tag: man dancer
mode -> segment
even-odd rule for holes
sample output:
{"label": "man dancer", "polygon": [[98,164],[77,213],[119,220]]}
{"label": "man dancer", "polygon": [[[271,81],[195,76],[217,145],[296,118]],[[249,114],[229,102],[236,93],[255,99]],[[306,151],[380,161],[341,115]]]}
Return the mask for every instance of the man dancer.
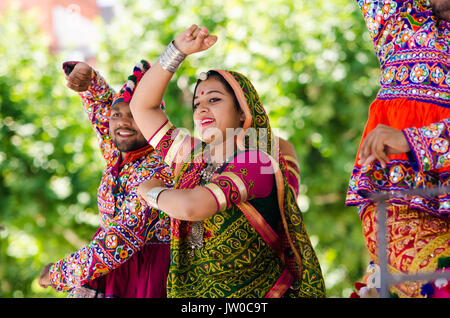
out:
{"label": "man dancer", "polygon": [[166,296],[166,282],[169,265],[170,219],[166,215],[143,204],[139,200],[136,193],[136,186],[146,179],[159,178],[171,187],[173,176],[170,168],[165,165],[148,144],[136,125],[129,108],[129,103],[135,87],[143,75],[150,67],[149,63],[143,60],[137,64],[128,80],[119,93],[114,96],[114,92],[99,74],[88,65],[81,62],[68,62],[64,64],[68,82],[67,86],[80,94],[86,112],[99,140],[100,147],[106,165],[98,191],[98,204],[101,221],[101,226],[90,242],[79,250],[55,263],[45,266],[41,274],[40,285],[44,287],[51,286],[60,291],[68,291],[71,297],[119,297],[136,298],[145,297],[158,298]]}
{"label": "man dancer", "polygon": [[[444,124],[443,120],[450,117],[450,0],[358,0],[361,9],[381,65],[381,88],[370,108],[369,115],[351,178],[346,201],[346,205],[356,205],[363,224],[363,232],[371,260],[376,264],[378,260],[377,240],[377,211],[371,197],[373,193],[448,186],[450,179],[450,168],[440,163],[430,168],[419,167],[423,159],[421,150],[419,158],[414,159],[405,153],[410,149],[420,149],[425,143],[414,129],[428,126],[420,132],[438,136]],[[391,197],[387,203],[388,264],[392,273],[411,273],[445,270],[446,259],[450,256],[449,218],[450,208],[450,197],[448,192],[433,196],[406,195]],[[408,139],[409,145],[398,152],[392,152],[388,145],[378,140],[378,132],[383,127],[391,127],[413,137]],[[390,289],[393,296],[406,297],[431,296],[423,290],[421,282],[408,282],[394,286]],[[378,126],[377,132],[369,135]],[[438,146],[437,151],[444,149]]]}

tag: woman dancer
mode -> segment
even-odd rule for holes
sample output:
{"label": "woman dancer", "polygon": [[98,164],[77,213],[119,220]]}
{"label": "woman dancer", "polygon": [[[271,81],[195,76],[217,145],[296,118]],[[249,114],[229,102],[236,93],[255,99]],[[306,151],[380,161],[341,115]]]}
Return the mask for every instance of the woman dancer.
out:
{"label": "woman dancer", "polygon": [[195,89],[193,103],[193,118],[202,140],[195,139],[171,124],[165,113],[158,108],[171,77],[186,56],[210,48],[218,38],[209,34],[207,29],[193,25],[175,39],[161,56],[158,61],[144,76],[136,89],[130,104],[133,115],[143,134],[168,165],[174,169],[176,176],[175,189],[167,189],[157,180],[150,180],[139,187],[138,193],[148,204],[165,212],[172,217],[171,260],[168,281],[168,297],[324,297],[325,288],[319,264],[307,234],[301,213],[296,203],[295,191],[291,191],[287,182],[288,170],[286,162],[279,154],[277,142],[272,134],[268,118],[254,88],[246,77],[236,72],[218,70],[202,73]]}

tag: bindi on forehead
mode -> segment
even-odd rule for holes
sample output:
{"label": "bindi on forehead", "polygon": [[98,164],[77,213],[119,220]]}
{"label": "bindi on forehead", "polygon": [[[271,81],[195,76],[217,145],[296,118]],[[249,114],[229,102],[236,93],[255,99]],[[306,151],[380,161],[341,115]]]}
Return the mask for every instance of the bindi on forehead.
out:
{"label": "bindi on forehead", "polygon": [[[222,92],[217,90],[211,90],[209,91],[202,91],[201,90],[200,95],[206,95],[214,93],[219,93],[217,94],[226,95]],[[199,98],[200,97],[196,95],[195,97],[194,95],[194,100]]]}

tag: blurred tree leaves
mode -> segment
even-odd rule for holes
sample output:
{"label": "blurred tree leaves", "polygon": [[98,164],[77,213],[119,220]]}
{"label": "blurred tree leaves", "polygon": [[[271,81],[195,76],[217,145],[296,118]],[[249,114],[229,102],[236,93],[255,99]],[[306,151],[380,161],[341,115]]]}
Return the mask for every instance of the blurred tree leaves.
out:
{"label": "blurred tree leaves", "polygon": [[[347,184],[370,102],[374,99],[378,88],[378,64],[359,9],[353,0],[320,0],[312,2],[296,0],[261,1],[145,0],[123,0],[117,2],[113,21],[109,24],[97,23],[102,39],[98,44],[97,68],[111,84],[119,87],[130,73],[134,64],[143,57],[153,64],[166,45],[180,32],[193,23],[206,27],[220,39],[210,51],[189,57],[176,73],[165,96],[167,113],[175,125],[192,129],[191,99],[193,86],[199,72],[216,68],[232,69],[247,75],[256,87],[277,134],[288,139],[294,144],[300,161],[302,182],[299,204],[303,210],[309,234],[316,247],[325,276],[329,297],[348,297],[355,281],[361,278],[367,263],[360,222],[355,209],[344,206]],[[94,234],[96,223],[96,191],[103,167],[93,132],[83,114],[79,98],[64,86],[65,81],[60,66],[64,56],[51,56],[47,50],[47,43],[29,16],[24,16],[18,9],[10,8],[0,21],[0,55],[6,63],[0,64],[0,175],[1,207],[0,222],[6,229],[0,232],[0,296],[52,296],[56,293],[38,288],[36,279],[42,266],[73,251]]]}
{"label": "blurred tree leaves", "polygon": [[48,39],[43,36],[35,23],[37,12],[31,12],[25,16],[18,8],[12,7],[5,11],[0,22],[0,54],[2,61],[0,68],[0,186],[0,224],[5,227],[0,233],[0,296],[8,297],[57,295],[49,289],[45,290],[38,287],[37,280],[41,269],[45,264],[55,261],[72,250],[77,249],[92,235],[93,228],[84,214],[96,216],[96,182],[101,176],[102,164],[95,146],[96,140],[91,127],[84,119],[84,114],[78,98],[64,86],[64,78],[60,63],[48,51]]}

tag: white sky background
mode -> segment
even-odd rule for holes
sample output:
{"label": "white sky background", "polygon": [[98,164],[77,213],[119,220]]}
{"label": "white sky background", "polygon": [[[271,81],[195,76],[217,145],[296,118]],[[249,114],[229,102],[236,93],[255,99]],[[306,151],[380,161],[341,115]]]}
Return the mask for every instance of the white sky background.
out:
{"label": "white sky background", "polygon": [[[100,37],[99,36],[98,30],[94,22],[82,16],[81,7],[75,4],[67,7],[57,5],[52,9],[53,27],[53,31],[58,43],[58,48],[68,60],[81,60],[85,61],[88,58],[95,57],[96,55],[95,49]],[[116,0],[96,0],[100,10],[107,8],[113,8],[115,4]]]}

